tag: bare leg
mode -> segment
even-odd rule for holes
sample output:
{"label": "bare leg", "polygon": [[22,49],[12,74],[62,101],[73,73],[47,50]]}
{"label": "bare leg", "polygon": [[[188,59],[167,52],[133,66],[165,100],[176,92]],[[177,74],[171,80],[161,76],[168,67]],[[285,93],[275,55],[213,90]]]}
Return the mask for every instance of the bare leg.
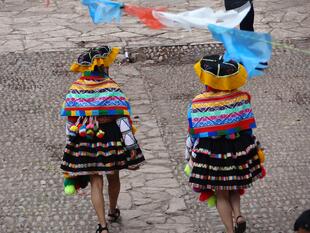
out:
{"label": "bare leg", "polygon": [[217,198],[217,209],[219,213],[223,223],[225,225],[226,233],[233,233],[233,223],[232,212],[232,208],[229,201],[229,191],[218,191],[216,192]]}
{"label": "bare leg", "polygon": [[98,219],[99,222],[103,227],[106,226],[105,211],[104,203],[103,188],[103,177],[100,175],[92,175],[90,176],[91,186],[91,200],[96,212]]}
{"label": "bare leg", "polygon": [[246,229],[246,225],[244,217],[241,215],[240,204],[240,195],[238,191],[230,191],[229,200],[233,210],[235,222],[236,226],[235,231],[237,233],[245,232]]}
{"label": "bare leg", "polygon": [[238,216],[241,216],[240,203],[240,195],[238,191],[230,191],[229,199],[230,203],[231,206],[233,211],[234,216],[235,220]]}
{"label": "bare leg", "polygon": [[109,197],[110,207],[110,213],[113,213],[111,214],[115,213],[113,212],[117,206],[118,197],[120,192],[120,184],[119,173],[120,172],[116,171],[115,174],[111,174],[107,175],[108,183],[109,183],[108,188]]}

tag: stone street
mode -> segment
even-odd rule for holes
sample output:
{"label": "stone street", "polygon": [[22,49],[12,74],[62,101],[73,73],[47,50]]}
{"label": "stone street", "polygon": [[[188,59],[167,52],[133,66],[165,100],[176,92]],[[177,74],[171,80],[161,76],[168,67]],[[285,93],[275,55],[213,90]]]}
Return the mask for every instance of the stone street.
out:
{"label": "stone street", "polygon": [[[97,221],[95,213],[91,205],[89,188],[74,197],[65,196],[63,192],[63,178],[59,168],[65,141],[64,120],[59,115],[59,110],[67,89],[77,75],[69,72],[69,66],[83,48],[103,44],[120,46],[136,58],[136,63],[120,64],[123,54],[111,68],[111,77],[121,84],[132,105],[135,123],[138,127],[137,137],[148,162],[138,171],[121,171],[122,187],[119,203],[122,219],[110,227],[112,233],[166,233],[199,232],[218,233],[224,230],[215,209],[208,209],[205,203],[198,203],[196,194],[192,193],[182,170],[184,165],[183,157],[186,132],[186,107],[192,97],[203,89],[193,71],[194,61],[204,54],[223,52],[222,47],[213,41],[207,31],[195,30],[191,32],[169,29],[154,31],[147,29],[135,19],[125,16],[119,25],[93,25],[89,18],[87,9],[77,1],[52,1],[47,9],[42,2],[17,0],[1,1],[0,3],[0,69],[0,114],[2,122],[0,140],[0,232],[52,233],[95,232]],[[249,233],[290,233],[295,219],[304,210],[310,208],[310,142],[309,138],[310,126],[310,82],[308,77],[310,57],[301,50],[309,50],[310,40],[309,18],[310,2],[306,0],[293,1],[285,0],[256,0],[256,30],[270,32],[276,40],[281,40],[293,49],[275,48],[266,76],[256,78],[245,87],[251,94],[258,127],[256,134],[266,150],[267,160],[266,164],[267,178],[257,182],[242,199],[242,205],[249,224]],[[149,6],[166,5],[171,12],[208,6],[218,9],[223,8],[223,1],[199,0],[144,1],[132,0],[125,3]]]}

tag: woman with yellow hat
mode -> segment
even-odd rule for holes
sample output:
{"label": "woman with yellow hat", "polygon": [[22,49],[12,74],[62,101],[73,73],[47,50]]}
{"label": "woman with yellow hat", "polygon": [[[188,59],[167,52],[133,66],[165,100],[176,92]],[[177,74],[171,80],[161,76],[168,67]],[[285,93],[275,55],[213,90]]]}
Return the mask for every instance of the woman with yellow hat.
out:
{"label": "woman with yellow hat", "polygon": [[246,92],[237,89],[241,87],[246,83],[247,77],[247,73],[244,67],[240,64],[234,61],[224,61],[222,56],[216,55],[203,57],[194,67],[197,74],[201,81],[206,87],[205,91],[201,94],[195,97],[191,102],[188,109],[188,119],[189,125],[186,146],[186,159],[190,161],[192,168],[189,181],[194,191],[207,195],[206,199],[216,196],[216,206],[226,230],[226,233],[241,233],[245,232],[246,226],[246,222],[240,210],[240,196],[244,191],[244,189],[249,188],[256,179],[261,178],[265,175],[265,171],[262,165],[264,156],[258,142],[251,132],[256,125],[250,101],[250,95]]}
{"label": "woman with yellow hat", "polygon": [[117,83],[109,77],[109,67],[114,61],[119,51],[119,48],[112,48],[108,46],[101,46],[103,47],[93,48],[83,53],[79,56],[78,61],[71,66],[71,71],[82,73],[82,76],[72,84],[66,97],[61,110],[62,116],[68,117],[66,128],[67,136],[67,141],[61,167],[63,171],[65,179],[64,185],[66,194],[75,194],[79,188],[85,188],[90,181],[91,187],[91,200],[97,215],[99,223],[96,233],[108,233],[108,229],[105,214],[103,191],[103,175],[107,175],[109,200],[110,208],[108,215],[110,221],[116,221],[120,216],[120,211],[117,207],[117,203],[120,187],[119,170],[124,169],[136,170],[145,159],[134,135],[134,128],[130,116],[131,111],[129,102]]}

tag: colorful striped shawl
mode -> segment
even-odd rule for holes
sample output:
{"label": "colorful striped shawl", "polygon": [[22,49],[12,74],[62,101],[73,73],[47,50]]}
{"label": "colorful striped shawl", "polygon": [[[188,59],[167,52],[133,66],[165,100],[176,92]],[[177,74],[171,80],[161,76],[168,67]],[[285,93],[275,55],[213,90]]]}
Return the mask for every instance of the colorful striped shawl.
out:
{"label": "colorful striped shawl", "polygon": [[108,77],[103,78],[102,76],[94,76],[95,72],[93,72],[87,75],[85,73],[84,76],[80,78],[72,84],[66,97],[61,110],[61,116],[114,116],[112,115],[129,116],[130,114],[130,105],[125,95],[121,90],[119,85],[110,78]]}
{"label": "colorful striped shawl", "polygon": [[234,91],[230,92],[205,92],[195,97],[192,101],[188,108],[189,135],[196,138],[227,135],[249,129],[256,128],[256,125],[250,102],[250,96],[248,93],[239,91]]}

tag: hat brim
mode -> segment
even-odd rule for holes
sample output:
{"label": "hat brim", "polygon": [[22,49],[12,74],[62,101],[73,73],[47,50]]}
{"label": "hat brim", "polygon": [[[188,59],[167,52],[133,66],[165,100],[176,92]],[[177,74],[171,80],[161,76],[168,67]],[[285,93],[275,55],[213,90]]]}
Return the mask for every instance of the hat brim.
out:
{"label": "hat brim", "polygon": [[100,66],[109,67],[115,60],[120,50],[120,48],[115,47],[111,49],[111,53],[107,56],[103,57],[97,57],[93,59],[91,64],[89,65],[84,65],[76,63],[72,64],[70,70],[73,72],[79,72],[94,71],[95,66]]}
{"label": "hat brim", "polygon": [[204,85],[212,87],[214,89],[226,91],[227,90],[232,90],[237,89],[245,85],[247,81],[247,77],[248,75],[246,69],[240,63],[239,66],[238,71],[233,74],[224,76],[220,76],[220,77],[210,72],[203,70],[201,66],[201,60],[194,65],[194,69],[200,80]]}

